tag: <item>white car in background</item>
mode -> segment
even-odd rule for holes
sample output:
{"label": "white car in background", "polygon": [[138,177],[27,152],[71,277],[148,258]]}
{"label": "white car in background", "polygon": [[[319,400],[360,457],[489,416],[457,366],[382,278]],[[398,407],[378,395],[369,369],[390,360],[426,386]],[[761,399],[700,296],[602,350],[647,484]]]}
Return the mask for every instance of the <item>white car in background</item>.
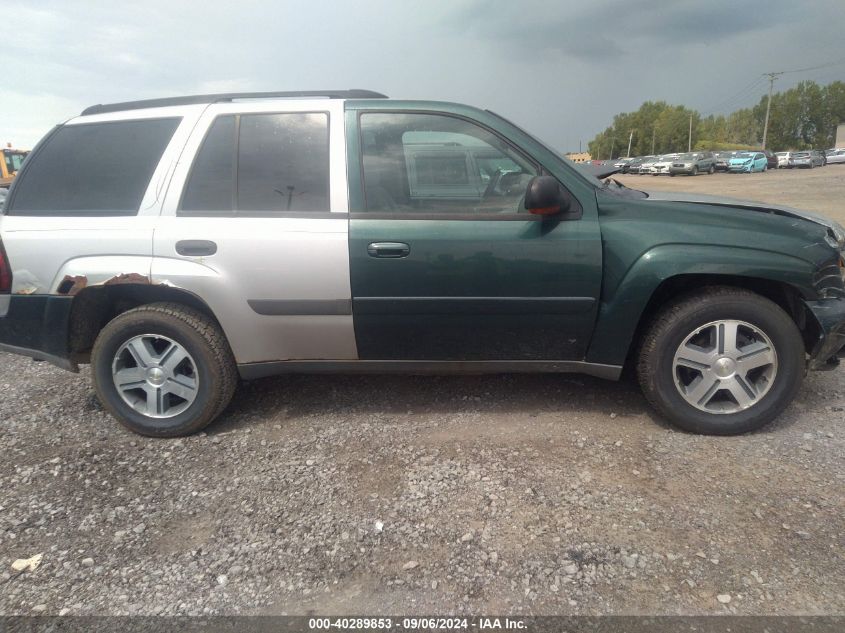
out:
{"label": "white car in background", "polygon": [[647,160],[642,163],[639,168],[639,174],[652,174],[654,173],[653,169],[655,164],[663,158],[659,156],[655,156]]}
{"label": "white car in background", "polygon": [[778,169],[785,168],[789,168],[793,167],[793,162],[792,157],[795,152],[785,151],[787,152],[778,152],[775,154],[778,159]]}
{"label": "white car in background", "polygon": [[830,150],[826,153],[827,164],[845,164],[845,148],[840,148],[842,149]]}
{"label": "white car in background", "polygon": [[664,155],[652,164],[652,169],[649,173],[655,176],[663,174],[669,175],[670,169],[675,161],[679,156],[679,154],[674,154]]}

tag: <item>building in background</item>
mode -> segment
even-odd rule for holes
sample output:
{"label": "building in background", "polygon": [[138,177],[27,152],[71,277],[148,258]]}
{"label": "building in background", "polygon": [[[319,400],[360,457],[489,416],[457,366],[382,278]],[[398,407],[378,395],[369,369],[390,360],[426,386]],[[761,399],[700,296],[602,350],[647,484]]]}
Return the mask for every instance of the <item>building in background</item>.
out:
{"label": "building in background", "polygon": [[565,157],[574,162],[579,163],[588,162],[592,160],[591,154],[588,152],[580,152],[578,153],[570,152],[565,154]]}

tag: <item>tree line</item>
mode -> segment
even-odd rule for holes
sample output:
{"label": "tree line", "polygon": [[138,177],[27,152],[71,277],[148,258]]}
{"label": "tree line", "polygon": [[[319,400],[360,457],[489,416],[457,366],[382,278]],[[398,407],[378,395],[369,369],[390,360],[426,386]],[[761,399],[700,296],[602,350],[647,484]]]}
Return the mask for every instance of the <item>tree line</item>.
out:
{"label": "tree line", "polygon": [[[593,158],[608,158],[626,155],[629,137],[632,130],[631,156],[687,151],[692,117],[692,148],[697,150],[748,149],[761,147],[768,95],[763,95],[757,105],[737,110],[727,115],[710,115],[705,117],[695,110],[679,105],[672,105],[662,101],[647,101],[635,112],[614,115],[613,124],[597,135],[587,146]],[[788,90],[773,94],[766,145],[768,149],[775,151],[831,148],[834,143],[837,126],[845,121],[845,82],[837,81],[821,87],[813,81],[805,81]]]}

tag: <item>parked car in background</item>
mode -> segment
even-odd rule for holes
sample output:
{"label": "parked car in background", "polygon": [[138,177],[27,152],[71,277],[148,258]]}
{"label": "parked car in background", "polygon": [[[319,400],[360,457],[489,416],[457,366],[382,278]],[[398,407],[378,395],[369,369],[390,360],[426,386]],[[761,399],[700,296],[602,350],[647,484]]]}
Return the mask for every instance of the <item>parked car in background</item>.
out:
{"label": "parked car in background", "polygon": [[823,160],[816,151],[803,151],[799,152],[796,152],[792,155],[793,167],[806,168],[812,169],[817,166],[823,166]]}
{"label": "parked car in background", "polygon": [[732,157],[737,153],[733,151],[723,151],[717,153],[715,157],[714,167],[716,171],[728,171],[729,167],[729,162]]}
{"label": "parked car in background", "polygon": [[628,173],[637,174],[641,173],[641,167],[644,163],[650,161],[656,157],[649,155],[635,158],[623,169],[623,173]]}
{"label": "parked car in background", "polygon": [[845,164],[845,149],[838,149],[836,150],[828,150],[827,157],[827,164]]}
{"label": "parked car in background", "polygon": [[821,166],[825,166],[827,163],[827,157],[825,152],[821,150],[810,150],[811,154],[815,154],[815,155],[822,160]]}
{"label": "parked car in background", "polygon": [[778,160],[778,165],[776,166],[780,169],[789,168],[793,168],[792,157],[795,152],[787,151],[782,152],[778,152],[775,154]]}
{"label": "parked car in background", "polygon": [[634,159],[630,157],[621,157],[613,161],[613,165],[623,171],[621,172],[625,174],[625,167]]}
{"label": "parked car in background", "polygon": [[766,156],[767,160],[767,169],[776,169],[778,166],[778,159],[776,155],[772,151],[768,150],[761,150],[764,155]]}
{"label": "parked car in background", "polygon": [[641,163],[638,173],[642,175],[646,175],[654,173],[654,165],[662,158],[659,156],[654,156],[648,158]]}
{"label": "parked car in background", "polygon": [[652,164],[651,174],[655,176],[662,175],[668,175],[671,167],[678,156],[678,154],[670,154],[662,156]]}
{"label": "parked car in background", "polygon": [[715,155],[711,152],[683,153],[674,160],[669,170],[670,176],[674,176],[678,174],[683,174],[695,176],[701,173],[706,173],[711,174],[715,173]]}
{"label": "parked car in background", "polygon": [[768,160],[763,152],[738,152],[729,162],[729,171],[735,173],[741,173],[764,172],[768,169]]}

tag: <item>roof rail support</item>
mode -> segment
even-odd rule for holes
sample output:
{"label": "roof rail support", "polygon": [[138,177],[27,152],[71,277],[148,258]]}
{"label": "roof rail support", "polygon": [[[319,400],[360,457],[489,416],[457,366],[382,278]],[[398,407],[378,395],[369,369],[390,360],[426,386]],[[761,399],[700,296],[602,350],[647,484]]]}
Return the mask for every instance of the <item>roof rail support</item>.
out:
{"label": "roof rail support", "polygon": [[130,110],[173,106],[230,102],[236,100],[286,98],[308,98],[353,99],[388,98],[383,94],[368,90],[353,89],[347,90],[272,92],[227,93],[196,95],[135,101],[107,104],[99,104],[88,107],[81,113],[83,116]]}

